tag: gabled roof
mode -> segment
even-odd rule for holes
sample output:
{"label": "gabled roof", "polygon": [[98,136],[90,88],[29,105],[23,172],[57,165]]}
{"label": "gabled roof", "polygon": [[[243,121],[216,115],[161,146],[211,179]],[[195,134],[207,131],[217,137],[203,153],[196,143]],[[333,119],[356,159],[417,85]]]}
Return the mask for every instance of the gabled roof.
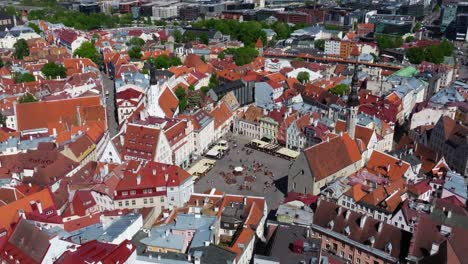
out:
{"label": "gabled roof", "polygon": [[[314,215],[313,223],[328,230],[332,234],[344,236],[362,245],[366,245],[398,260],[403,260],[407,253],[409,245],[409,240],[411,236],[408,232],[401,230],[396,227],[386,223],[347,209],[341,207],[331,202],[324,200],[320,200]],[[391,244],[390,253],[388,245]]]}
{"label": "gabled roof", "polygon": [[19,213],[20,209],[26,213],[34,210],[30,203],[40,201],[42,205],[42,208],[49,208],[54,207],[54,203],[52,199],[52,196],[48,188],[44,189],[44,190],[34,193],[23,198],[2,206],[0,208],[0,228],[5,228],[9,233],[20,218]]}
{"label": "gabled roof", "polygon": [[232,117],[232,113],[224,102],[222,102],[222,103],[213,109],[210,113],[214,120],[214,128],[216,129],[222,125],[231,117]]}
{"label": "gabled roof", "polygon": [[84,124],[88,122],[95,122],[102,123],[104,128],[108,126],[105,123],[105,110],[100,101],[100,96],[93,96],[89,97],[81,97],[70,99],[51,101],[45,101],[20,104],[16,105],[18,130],[22,131],[31,129],[44,128],[48,128],[50,123],[66,123],[69,127],[78,125],[79,119],[81,119],[81,124]]}
{"label": "gabled roof", "polygon": [[126,263],[129,258],[136,249],[136,247],[129,240],[125,240],[118,245],[107,243],[100,242],[96,240],[93,240],[82,244],[76,249],[67,251],[54,263],[59,264],[70,264],[93,263],[111,264],[120,263]]}
{"label": "gabled roof", "polygon": [[[319,181],[340,170],[348,166],[361,160],[361,154],[355,141],[346,133],[342,135],[331,139],[310,147],[304,150],[304,154],[308,162],[309,167],[316,182]],[[327,153],[327,155],[323,155],[323,153]]]}
{"label": "gabled roof", "polygon": [[5,260],[10,258],[7,256],[12,256],[14,260],[19,260],[20,263],[41,263],[48,250],[49,250],[50,244],[48,235],[32,224],[25,220],[21,220],[18,224],[5,247],[2,249]]}
{"label": "gabled roof", "polygon": [[179,101],[176,96],[169,88],[165,88],[163,92],[161,94],[159,98],[159,105],[160,107],[163,111],[166,116],[170,118],[174,117],[174,115],[178,107]]}
{"label": "gabled roof", "polygon": [[[362,140],[366,147],[367,148],[371,138],[374,133],[373,129],[358,125],[356,125],[355,134],[355,138]],[[335,131],[338,132],[345,132],[346,130],[346,122],[341,120],[336,121]]]}
{"label": "gabled roof", "polygon": [[123,149],[124,156],[128,156],[135,157],[148,160],[154,160],[156,153],[157,145],[159,141],[159,137],[161,132],[161,129],[140,125],[133,124],[129,124],[127,127]]}
{"label": "gabled roof", "polygon": [[407,172],[410,167],[410,164],[404,161],[394,157],[388,154],[375,150],[374,150],[371,155],[366,165],[367,169],[375,174],[379,174],[386,177],[391,181],[397,180],[403,178],[405,173]]}

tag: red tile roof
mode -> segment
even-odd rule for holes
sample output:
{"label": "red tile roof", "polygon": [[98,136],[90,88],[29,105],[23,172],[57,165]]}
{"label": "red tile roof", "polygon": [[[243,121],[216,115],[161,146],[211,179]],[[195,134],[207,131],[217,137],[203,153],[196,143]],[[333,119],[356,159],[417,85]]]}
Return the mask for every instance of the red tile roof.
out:
{"label": "red tile roof", "polygon": [[7,232],[11,232],[12,229],[19,220],[20,218],[19,214],[19,210],[23,210],[25,213],[32,212],[34,208],[31,205],[32,202],[36,202],[41,201],[42,208],[46,208],[55,207],[52,199],[52,195],[48,188],[43,190],[29,195],[23,198],[10,203],[6,205],[0,206],[0,229],[3,228],[7,230]]}
{"label": "red tile roof", "polygon": [[123,149],[123,155],[147,160],[154,160],[161,130],[156,128],[133,124],[129,124],[125,133],[125,139]]}
{"label": "red tile roof", "polygon": [[[360,160],[361,158],[361,154],[355,141],[345,132],[343,135],[310,147],[304,150],[304,153],[308,161],[309,166],[315,181],[321,180],[338,171]],[[327,153],[327,155],[323,155],[323,153]],[[334,157],[331,160],[330,157]]]}
{"label": "red tile roof", "polygon": [[232,114],[226,104],[223,102],[212,110],[210,113],[214,120],[214,128],[216,129],[222,125],[226,123],[227,120],[231,117],[232,117]]}
{"label": "red tile roof", "polygon": [[49,128],[49,124],[54,123],[65,123],[69,127],[78,125],[78,112],[81,120],[81,124],[85,124],[89,122],[97,122],[102,124],[102,127],[108,127],[105,123],[105,109],[101,104],[99,96],[93,96],[89,97],[83,97],[53,101],[47,101],[30,103],[18,104],[16,108],[17,114],[17,118],[18,130],[22,131],[31,129],[44,128]]}
{"label": "red tile roof", "polygon": [[170,118],[174,117],[174,115],[178,107],[179,101],[176,96],[169,88],[165,88],[163,92],[161,94],[159,98],[159,105],[163,111],[166,116]]}

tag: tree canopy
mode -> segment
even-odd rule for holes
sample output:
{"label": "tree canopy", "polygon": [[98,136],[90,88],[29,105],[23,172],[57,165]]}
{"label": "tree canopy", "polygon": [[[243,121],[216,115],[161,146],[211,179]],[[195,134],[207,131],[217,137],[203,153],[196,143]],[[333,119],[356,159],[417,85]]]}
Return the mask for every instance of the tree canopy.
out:
{"label": "tree canopy", "polygon": [[178,43],[182,42],[183,38],[183,37],[182,33],[178,30],[174,30],[172,33],[173,38],[174,36],[174,40],[177,44]]}
{"label": "tree canopy", "polygon": [[401,37],[397,36],[380,35],[376,37],[378,47],[382,50],[382,49],[397,48],[403,45],[403,40]]}
{"label": "tree canopy", "polygon": [[234,39],[241,41],[246,45],[254,45],[259,37],[262,39],[263,43],[267,43],[266,38],[266,33],[261,29],[268,27],[257,21],[240,22],[236,20],[210,19],[206,20],[202,20],[192,23],[192,28],[201,28],[214,29],[220,32],[225,35],[230,35]]}
{"label": "tree canopy", "polygon": [[102,56],[97,50],[92,42],[87,41],[82,43],[80,47],[76,49],[73,55],[76,56],[83,58],[88,58],[98,65],[102,65]]}
{"label": "tree canopy", "polygon": [[225,51],[229,54],[233,55],[233,58],[236,65],[241,66],[250,63],[257,57],[259,53],[258,52],[255,48],[245,46],[235,49],[228,49]]}
{"label": "tree canopy", "polygon": [[22,95],[22,96],[18,98],[18,102],[21,103],[37,102],[38,101],[35,97],[35,96],[28,92]]}
{"label": "tree canopy", "polygon": [[132,37],[128,42],[129,45],[140,47],[144,45],[145,43],[145,42],[142,38],[136,37]]}
{"label": "tree canopy", "polygon": [[29,48],[25,39],[20,39],[18,40],[17,40],[13,47],[15,48],[13,55],[16,59],[23,59],[24,57],[29,55]]}
{"label": "tree canopy", "polygon": [[[28,20],[44,20],[53,23],[62,23],[66,26],[75,28],[81,30],[89,30],[103,28],[109,28],[118,26],[128,24],[129,21],[125,20],[125,16],[119,17],[120,16],[108,15],[102,12],[86,14],[81,12],[75,11],[66,10],[59,7],[50,8],[37,10],[31,10],[28,14]],[[130,20],[131,23],[131,17]]]}
{"label": "tree canopy", "polygon": [[179,86],[175,91],[175,94],[179,101],[179,111],[182,112],[186,109],[188,103],[187,100],[187,96],[184,88]]}
{"label": "tree canopy", "polygon": [[128,50],[128,54],[130,58],[135,59],[139,59],[143,56],[142,55],[140,47],[135,46],[133,47]]}
{"label": "tree canopy", "polygon": [[422,61],[426,61],[434,63],[439,64],[443,62],[445,56],[452,56],[454,47],[449,41],[445,40],[438,45],[433,45],[425,47],[414,47],[407,50],[405,54],[410,63],[414,64],[418,64],[422,62]]}
{"label": "tree canopy", "polygon": [[42,32],[38,25],[33,23],[29,23],[28,26],[29,27],[33,29],[37,34],[40,34]]}
{"label": "tree canopy", "polygon": [[18,73],[19,74],[15,74],[14,80],[16,84],[17,83],[31,82],[35,81],[35,77],[30,73]]}
{"label": "tree canopy", "polygon": [[64,66],[57,64],[53,62],[48,62],[50,63],[46,63],[41,70],[41,71],[44,75],[45,76],[50,79],[59,77],[61,78],[65,78],[66,76],[66,69]]}
{"label": "tree canopy", "polygon": [[342,96],[349,93],[350,91],[350,89],[348,85],[344,84],[339,84],[329,90],[330,93],[340,96]]}
{"label": "tree canopy", "polygon": [[147,61],[151,64],[157,69],[166,69],[172,66],[177,66],[182,64],[180,59],[177,57],[169,56],[165,55],[161,55],[156,58],[149,58]]}
{"label": "tree canopy", "polygon": [[319,50],[322,51],[324,51],[325,45],[325,40],[323,39],[317,39],[319,40],[315,40],[314,43],[314,47]]}
{"label": "tree canopy", "polygon": [[300,72],[299,72],[297,76],[297,80],[301,83],[304,84],[308,82],[309,82],[310,78],[310,74],[308,72],[304,71]]}

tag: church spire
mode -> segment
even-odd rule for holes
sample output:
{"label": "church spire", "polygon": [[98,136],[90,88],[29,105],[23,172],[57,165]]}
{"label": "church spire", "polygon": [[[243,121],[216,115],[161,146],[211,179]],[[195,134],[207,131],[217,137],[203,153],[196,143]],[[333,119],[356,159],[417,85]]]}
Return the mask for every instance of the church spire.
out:
{"label": "church spire", "polygon": [[358,106],[359,104],[358,92],[359,88],[358,68],[358,63],[357,61],[354,67],[354,70],[351,83],[351,91],[349,95],[348,94],[347,106],[349,107]]}
{"label": "church spire", "polygon": [[347,112],[347,117],[346,128],[348,133],[350,137],[354,139],[355,138],[355,134],[357,122],[357,118],[359,103],[358,91],[359,89],[358,66],[358,61],[356,61],[352,78],[351,85],[351,91],[349,95],[348,94],[347,107],[348,107]]}

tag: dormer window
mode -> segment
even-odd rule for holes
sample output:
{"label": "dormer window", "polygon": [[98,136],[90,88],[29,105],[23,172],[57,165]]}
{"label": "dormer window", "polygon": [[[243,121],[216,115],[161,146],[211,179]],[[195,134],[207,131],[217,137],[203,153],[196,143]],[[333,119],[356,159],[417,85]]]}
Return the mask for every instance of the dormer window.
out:
{"label": "dormer window", "polygon": [[392,250],[392,244],[391,243],[387,243],[385,247],[385,251],[386,253],[391,254]]}
{"label": "dormer window", "polygon": [[345,233],[348,237],[350,234],[350,227],[348,226],[346,226],[344,230]]}

